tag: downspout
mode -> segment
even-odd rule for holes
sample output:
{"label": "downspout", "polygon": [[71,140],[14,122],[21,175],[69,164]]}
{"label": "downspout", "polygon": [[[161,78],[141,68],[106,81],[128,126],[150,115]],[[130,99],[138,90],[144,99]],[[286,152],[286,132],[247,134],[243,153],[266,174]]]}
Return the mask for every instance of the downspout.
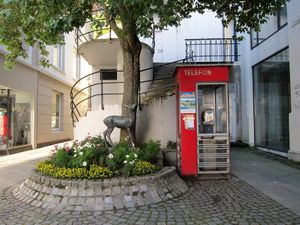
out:
{"label": "downspout", "polygon": [[238,61],[238,45],[237,41],[236,28],[236,19],[234,19],[233,33],[234,43],[234,61]]}

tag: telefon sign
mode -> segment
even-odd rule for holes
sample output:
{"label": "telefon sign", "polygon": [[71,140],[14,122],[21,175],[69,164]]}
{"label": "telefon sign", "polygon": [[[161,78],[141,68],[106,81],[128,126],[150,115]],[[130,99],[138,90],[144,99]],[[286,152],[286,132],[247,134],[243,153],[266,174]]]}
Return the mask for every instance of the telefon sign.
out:
{"label": "telefon sign", "polygon": [[185,75],[190,76],[210,76],[212,75],[212,71],[209,69],[185,69],[184,72]]}

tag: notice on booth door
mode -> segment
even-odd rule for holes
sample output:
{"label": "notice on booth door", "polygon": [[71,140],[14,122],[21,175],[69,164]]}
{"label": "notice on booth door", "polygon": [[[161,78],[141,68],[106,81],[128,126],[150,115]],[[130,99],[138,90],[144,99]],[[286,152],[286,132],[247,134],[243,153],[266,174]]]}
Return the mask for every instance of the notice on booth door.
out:
{"label": "notice on booth door", "polygon": [[183,118],[185,127],[185,129],[189,130],[193,130],[194,128],[194,124],[195,116],[192,114],[185,114]]}
{"label": "notice on booth door", "polygon": [[183,113],[196,113],[196,105],[195,92],[181,92],[180,95],[180,112]]}

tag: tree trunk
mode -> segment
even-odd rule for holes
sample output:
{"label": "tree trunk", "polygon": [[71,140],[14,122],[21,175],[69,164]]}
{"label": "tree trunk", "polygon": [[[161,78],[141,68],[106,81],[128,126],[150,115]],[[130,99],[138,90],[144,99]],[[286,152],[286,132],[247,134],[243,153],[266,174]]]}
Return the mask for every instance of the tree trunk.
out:
{"label": "tree trunk", "polygon": [[[135,133],[136,123],[136,112],[137,106],[133,109],[129,109],[124,105],[132,106],[133,104],[138,105],[138,97],[140,81],[140,55],[142,46],[137,36],[133,34],[120,41],[121,46],[123,55],[124,77],[124,89],[122,105],[122,115],[130,117],[134,120],[134,124],[131,128],[131,133],[135,143],[136,137]],[[122,129],[120,137],[120,142],[124,142],[128,138],[128,134],[126,130]]]}
{"label": "tree trunk", "polygon": [[[123,57],[123,66],[124,70],[123,74],[124,78],[124,84],[122,106],[122,116],[128,116],[134,120],[134,124],[131,128],[131,134],[135,143],[136,113],[137,107],[130,109],[124,106],[126,105],[130,106],[134,105],[138,106],[138,97],[140,81],[140,55],[142,47],[141,43],[137,35],[136,19],[129,16],[132,10],[125,5],[120,4],[118,9],[120,13],[120,20],[122,24],[121,28],[117,25],[115,17],[108,12],[105,13],[107,20],[111,27],[118,37]],[[120,137],[120,142],[124,142],[128,137],[127,131],[122,129]]]}

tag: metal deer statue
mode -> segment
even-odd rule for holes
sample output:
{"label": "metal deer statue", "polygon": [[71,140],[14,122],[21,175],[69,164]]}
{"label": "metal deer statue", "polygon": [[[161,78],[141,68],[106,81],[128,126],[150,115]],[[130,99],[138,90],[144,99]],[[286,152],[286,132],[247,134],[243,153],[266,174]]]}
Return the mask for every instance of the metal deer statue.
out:
{"label": "metal deer statue", "polygon": [[[113,146],[113,143],[110,136],[115,127],[122,129],[126,129],[128,133],[132,145],[134,148],[134,141],[130,131],[130,128],[134,125],[134,121],[132,118],[125,116],[117,116],[113,115],[105,118],[103,121],[107,128],[103,133],[106,146],[108,142],[111,145],[109,146]],[[131,105],[126,105],[124,106],[131,110],[136,110],[134,109],[138,106],[135,104]]]}

